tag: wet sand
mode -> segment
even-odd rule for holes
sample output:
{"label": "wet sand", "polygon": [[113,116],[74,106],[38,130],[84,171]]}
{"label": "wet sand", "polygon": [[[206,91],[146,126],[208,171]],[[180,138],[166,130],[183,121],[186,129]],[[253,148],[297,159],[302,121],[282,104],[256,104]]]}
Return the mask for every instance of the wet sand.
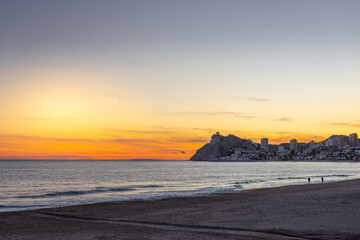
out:
{"label": "wet sand", "polygon": [[168,239],[360,239],[360,180],[350,180],[352,181],[317,184],[311,184],[252,190],[229,193],[145,201],[99,203],[94,204],[28,211],[0,213],[0,239]]}

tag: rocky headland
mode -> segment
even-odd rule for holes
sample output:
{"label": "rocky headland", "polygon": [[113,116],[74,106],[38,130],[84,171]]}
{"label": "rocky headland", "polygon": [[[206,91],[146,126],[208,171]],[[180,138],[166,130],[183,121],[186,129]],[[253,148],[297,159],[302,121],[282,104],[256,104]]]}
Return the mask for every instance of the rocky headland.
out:
{"label": "rocky headland", "polygon": [[234,153],[234,149],[242,149],[246,150],[255,151],[259,148],[256,143],[248,139],[244,139],[233,135],[223,136],[218,133],[211,136],[211,142],[198,149],[194,156],[192,156],[190,160],[196,161],[207,160],[220,160],[222,157],[229,156]]}
{"label": "rocky headland", "polygon": [[303,142],[297,142],[296,139],[291,140],[293,143],[267,144],[267,138],[265,146],[264,146],[249,139],[240,138],[233,135],[223,136],[218,133],[212,135],[210,142],[196,151],[196,153],[189,159],[193,161],[241,161],[264,160],[280,161],[289,160],[329,160],[333,161],[342,160],[360,161],[360,147],[357,138],[357,134],[351,134],[354,140],[352,142],[351,137],[344,135],[333,135],[326,139],[318,142],[312,141],[307,143]]}

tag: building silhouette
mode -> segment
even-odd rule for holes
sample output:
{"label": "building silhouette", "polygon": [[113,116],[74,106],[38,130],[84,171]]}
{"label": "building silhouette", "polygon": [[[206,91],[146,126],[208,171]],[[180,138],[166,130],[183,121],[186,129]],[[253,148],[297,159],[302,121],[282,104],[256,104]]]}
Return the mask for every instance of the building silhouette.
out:
{"label": "building silhouette", "polygon": [[268,142],[268,138],[262,138],[261,141],[261,148],[266,149],[268,150],[269,148]]}
{"label": "building silhouette", "polygon": [[344,137],[346,136],[341,135],[337,135],[334,140],[335,140],[335,143],[338,148],[343,148],[344,146]]}
{"label": "building silhouette", "polygon": [[349,146],[352,147],[357,147],[358,145],[358,135],[357,133],[353,133],[349,135]]}
{"label": "building silhouette", "polygon": [[290,139],[290,150],[293,151],[297,151],[298,147],[297,140],[296,139],[292,139],[291,141]]}

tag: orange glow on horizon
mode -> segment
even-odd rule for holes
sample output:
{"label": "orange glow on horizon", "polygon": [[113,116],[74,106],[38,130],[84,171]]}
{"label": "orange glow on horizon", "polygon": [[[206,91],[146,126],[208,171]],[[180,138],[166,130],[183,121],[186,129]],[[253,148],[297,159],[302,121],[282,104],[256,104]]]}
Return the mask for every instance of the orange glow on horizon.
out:
{"label": "orange glow on horizon", "polygon": [[[8,86],[0,90],[0,122],[0,159],[65,159],[69,160],[90,159],[98,160],[103,159],[142,159],[187,160],[201,147],[210,141],[211,135],[218,131],[225,136],[230,134],[259,143],[261,138],[268,138],[270,144],[279,144],[295,138],[300,142],[321,141],[334,134],[348,134],[357,131],[360,125],[349,112],[345,120],[336,115],[328,117],[325,123],[316,111],[309,111],[307,115],[301,115],[298,111],[286,110],[281,111],[282,101],[277,109],[267,107],[268,101],[254,102],[265,106],[254,109],[253,99],[247,106],[240,104],[248,113],[237,111],[199,111],[203,106],[196,108],[191,101],[179,107],[178,111],[169,103],[154,96],[136,93],[139,86],[114,82],[108,75],[97,75],[92,71],[68,69],[55,69],[44,67],[48,71],[24,71],[15,76],[8,77]],[[113,84],[119,84],[118,88],[123,93],[131,92],[134,97],[128,97],[113,90]],[[237,100],[228,101],[229,108],[238,109]],[[126,79],[130,83],[132,79]]]}
{"label": "orange glow on horizon", "polygon": [[[129,135],[128,138],[115,138],[101,139],[80,138],[38,137],[28,136],[6,135],[0,136],[0,150],[1,154],[0,159],[38,159],[61,160],[114,160],[137,159],[181,160],[187,160],[201,147],[210,141],[210,136],[195,139],[194,136],[180,136],[175,137],[171,136],[158,134],[151,137],[144,138],[144,134]],[[288,142],[292,138],[286,139],[281,138],[277,139],[273,138],[269,138],[271,144],[276,144],[284,142]],[[311,139],[302,138],[298,138],[298,142],[307,142]]]}
{"label": "orange glow on horizon", "polygon": [[188,143],[186,139],[173,139],[166,137],[153,139],[135,138],[88,139],[64,138],[53,138],[11,135],[0,136],[0,159],[61,159],[72,160],[91,159],[98,160],[135,159],[149,159],[172,160],[188,160],[195,152],[197,148],[201,147],[204,143],[197,140],[194,143],[190,138]]}

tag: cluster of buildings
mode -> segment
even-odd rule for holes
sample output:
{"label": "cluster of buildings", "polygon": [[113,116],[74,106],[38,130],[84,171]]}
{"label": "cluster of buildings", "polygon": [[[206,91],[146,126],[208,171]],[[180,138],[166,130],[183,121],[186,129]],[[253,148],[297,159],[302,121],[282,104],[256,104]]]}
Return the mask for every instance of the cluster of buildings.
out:
{"label": "cluster of buildings", "polygon": [[244,160],[242,161],[255,160],[259,160],[259,152],[261,151],[255,150],[250,150],[238,148],[234,148],[234,153],[229,156],[221,157],[220,156],[220,160],[225,161],[230,161],[228,160],[235,161],[239,161]]}
{"label": "cluster of buildings", "polygon": [[332,136],[326,140],[321,142],[310,141],[309,143],[298,143],[297,139],[293,139],[288,143],[283,143],[279,145],[269,145],[268,138],[262,138],[261,142],[255,150],[248,150],[234,147],[232,155],[220,158],[220,160],[248,161],[249,160],[273,160],[273,161],[290,160],[360,160],[360,144],[357,133],[353,133],[348,136],[342,135],[336,135]]}

